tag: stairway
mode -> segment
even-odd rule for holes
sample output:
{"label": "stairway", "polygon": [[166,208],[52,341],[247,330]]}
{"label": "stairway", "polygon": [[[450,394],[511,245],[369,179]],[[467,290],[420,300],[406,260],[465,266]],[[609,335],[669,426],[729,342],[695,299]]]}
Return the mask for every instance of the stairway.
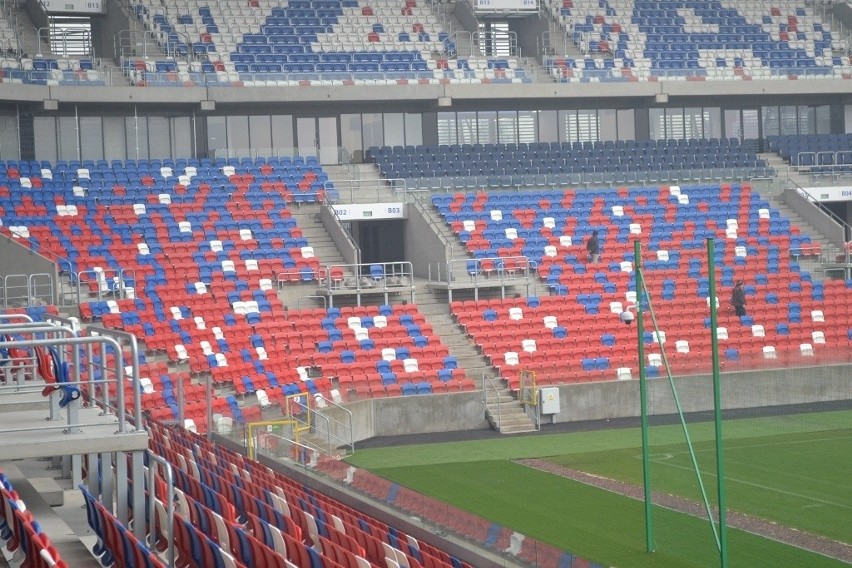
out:
{"label": "stairway", "polygon": [[485,392],[486,412],[486,417],[494,429],[503,434],[514,434],[537,431],[536,426],[525,410],[521,402],[515,399],[508,390],[501,385],[502,381],[496,378],[485,378],[487,383]]}
{"label": "stairway", "polygon": [[[322,266],[331,265],[344,265],[345,261],[320,220],[320,210],[322,206],[316,203],[304,203],[295,205],[289,209],[303,235],[313,248],[315,257],[319,259]],[[322,300],[316,297],[318,285],[316,281],[298,284],[291,283],[279,289],[278,296],[287,308],[301,309],[324,306]],[[344,277],[354,277],[354,273],[345,271]]]}
{"label": "stairway", "polygon": [[788,163],[775,153],[767,153],[757,155],[777,172],[776,181],[769,189],[763,189],[759,187],[752,187],[756,191],[794,225],[798,226],[804,234],[810,235],[813,242],[818,242],[822,249],[822,256],[818,259],[801,257],[797,260],[802,268],[810,272],[813,278],[824,279],[823,271],[827,264],[831,264],[833,259],[843,251],[827,239],[812,225],[784,201],[783,191],[789,181],[803,187],[814,185],[810,177],[794,170],[788,170]]}

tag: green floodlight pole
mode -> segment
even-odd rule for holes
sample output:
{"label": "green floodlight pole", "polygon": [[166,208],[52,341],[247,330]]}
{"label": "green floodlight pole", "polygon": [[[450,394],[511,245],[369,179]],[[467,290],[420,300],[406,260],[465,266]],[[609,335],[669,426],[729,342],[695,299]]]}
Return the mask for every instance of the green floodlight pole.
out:
{"label": "green floodlight pole", "polygon": [[641,265],[641,244],[640,240],[634,240],[634,272],[636,296],[636,305],[637,347],[640,397],[642,445],[642,456],[645,522],[646,530],[646,552],[655,552],[652,510],[652,497],[650,473],[649,434],[647,400],[647,389],[645,367],[643,314],[642,305],[642,297],[644,286]]}
{"label": "green floodlight pole", "polygon": [[715,242],[713,238],[707,238],[710,319],[711,339],[712,368],[714,399],[714,416],[716,449],[718,508],[718,516],[719,528],[718,539],[721,568],[728,568],[726,506],[725,500],[726,494],[724,472],[722,436],[722,408],[717,330],[717,317],[715,271]]}

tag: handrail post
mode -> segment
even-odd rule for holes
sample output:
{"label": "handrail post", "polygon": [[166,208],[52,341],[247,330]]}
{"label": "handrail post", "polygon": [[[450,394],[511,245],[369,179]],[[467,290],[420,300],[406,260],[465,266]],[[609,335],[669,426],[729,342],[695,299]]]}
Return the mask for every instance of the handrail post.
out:
{"label": "handrail post", "polygon": [[174,480],[172,464],[162,457],[157,455],[149,450],[146,450],[149,461],[147,480],[149,495],[148,523],[149,546],[152,550],[156,549],[157,540],[156,523],[157,519],[156,504],[156,492],[155,477],[157,469],[152,461],[158,463],[164,467],[166,479],[166,501],[165,505],[166,513],[166,521],[165,533],[167,544],[166,554],[167,566],[175,566],[174,535],[173,525],[175,512],[174,489]]}

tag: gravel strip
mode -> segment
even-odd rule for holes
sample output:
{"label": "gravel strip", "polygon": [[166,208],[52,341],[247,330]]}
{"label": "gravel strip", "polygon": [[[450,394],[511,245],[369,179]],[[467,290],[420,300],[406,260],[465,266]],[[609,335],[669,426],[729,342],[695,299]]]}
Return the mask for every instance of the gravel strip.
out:
{"label": "gravel strip", "polygon": [[[756,517],[728,510],[727,525],[731,527],[852,564],[852,545],[804,532]],[[558,465],[543,459],[525,459],[517,461],[522,465],[550,473],[638,500],[644,500],[643,487],[595,475]],[[669,494],[658,492],[652,492],[652,500],[655,505],[694,516],[706,518],[706,509],[702,504]]]}

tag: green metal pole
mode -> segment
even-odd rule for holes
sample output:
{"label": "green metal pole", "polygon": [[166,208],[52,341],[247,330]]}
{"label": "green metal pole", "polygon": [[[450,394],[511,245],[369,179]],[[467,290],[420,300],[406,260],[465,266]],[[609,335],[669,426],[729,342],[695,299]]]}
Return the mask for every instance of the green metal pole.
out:
{"label": "green metal pole", "polygon": [[716,449],[718,505],[720,567],[728,568],[727,541],[726,496],[723,455],[722,420],[722,408],[717,330],[717,318],[715,268],[715,242],[713,238],[707,238],[710,317],[712,365],[714,400],[714,414]]}
{"label": "green metal pole", "polygon": [[637,239],[634,243],[634,267],[636,298],[636,305],[637,347],[641,414],[642,456],[646,535],[646,551],[652,553],[655,549],[652,510],[652,497],[650,471],[649,434],[648,426],[647,393],[644,346],[644,333],[642,303],[642,295],[644,287],[641,266],[641,242]]}

